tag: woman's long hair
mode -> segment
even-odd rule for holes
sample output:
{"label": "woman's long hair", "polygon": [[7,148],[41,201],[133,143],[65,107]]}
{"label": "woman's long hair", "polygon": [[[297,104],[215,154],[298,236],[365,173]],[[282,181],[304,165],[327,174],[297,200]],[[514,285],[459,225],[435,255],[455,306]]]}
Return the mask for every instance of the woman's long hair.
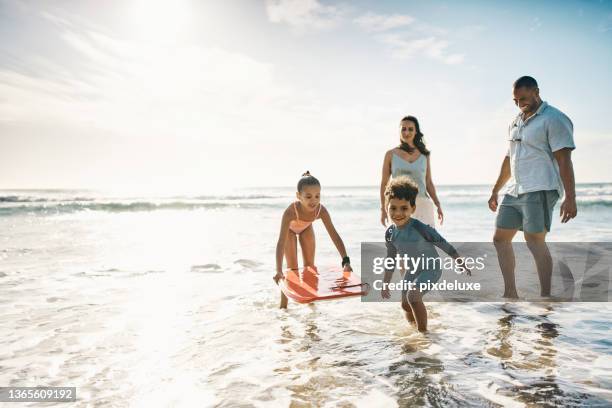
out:
{"label": "woman's long hair", "polygon": [[[421,132],[419,123],[416,117],[412,116],[406,116],[401,119],[400,123],[404,121],[410,121],[415,124],[416,134],[413,142],[415,147],[425,156],[429,156],[430,152],[426,147],[423,139],[424,137],[423,133]],[[399,148],[409,153],[413,153],[414,148],[410,146],[406,143],[400,139],[400,144]]]}

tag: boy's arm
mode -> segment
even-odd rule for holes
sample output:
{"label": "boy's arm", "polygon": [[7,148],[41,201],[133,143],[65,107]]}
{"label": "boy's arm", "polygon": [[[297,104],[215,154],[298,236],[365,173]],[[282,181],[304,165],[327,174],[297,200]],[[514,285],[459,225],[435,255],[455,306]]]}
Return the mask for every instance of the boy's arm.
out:
{"label": "boy's arm", "polygon": [[395,259],[397,254],[397,250],[391,241],[392,231],[393,227],[389,227],[385,235],[385,239],[387,251],[386,257],[389,258],[394,259],[393,267],[387,268],[385,262],[385,273],[383,279],[383,283],[389,283],[395,270]]}
{"label": "boy's arm", "polygon": [[[395,270],[395,262],[394,260],[393,266],[389,268],[385,267],[385,271],[384,275],[383,280],[384,283],[388,283],[390,282],[392,277]],[[395,260],[396,254],[397,256],[397,251],[391,242],[387,242],[387,253],[386,257],[391,258]]]}
{"label": "boy's arm", "polygon": [[455,258],[459,257],[457,250],[449,243],[433,228],[427,225],[415,223],[415,227],[423,237],[427,241],[432,243],[439,248],[452,257]]}
{"label": "boy's arm", "polygon": [[426,240],[433,243],[436,246],[441,249],[454,259],[455,259],[458,265],[463,267],[468,275],[471,275],[471,271],[465,265],[464,260],[460,256],[456,249],[441,236],[435,229],[424,224],[418,224],[414,226],[417,228],[417,229]]}

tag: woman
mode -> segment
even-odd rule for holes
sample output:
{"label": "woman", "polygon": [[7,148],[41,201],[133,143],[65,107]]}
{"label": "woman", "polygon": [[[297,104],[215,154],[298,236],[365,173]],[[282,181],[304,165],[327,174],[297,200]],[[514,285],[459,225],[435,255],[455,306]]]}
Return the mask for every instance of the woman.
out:
{"label": "woman", "polygon": [[411,177],[417,185],[419,190],[416,202],[416,209],[413,217],[430,226],[435,228],[432,200],[437,209],[438,220],[441,226],[443,222],[443,212],[433,183],[431,174],[430,153],[424,143],[418,120],[412,116],[406,116],[400,122],[400,145],[386,152],[384,160],[380,190],[381,214],[381,223],[386,227],[387,216],[384,193],[389,178],[404,175]]}

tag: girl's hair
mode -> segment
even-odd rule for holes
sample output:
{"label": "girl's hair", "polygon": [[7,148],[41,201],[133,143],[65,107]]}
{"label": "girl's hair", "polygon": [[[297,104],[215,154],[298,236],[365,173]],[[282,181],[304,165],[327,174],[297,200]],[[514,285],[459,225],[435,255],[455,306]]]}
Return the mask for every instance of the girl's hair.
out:
{"label": "girl's hair", "polygon": [[416,198],[418,194],[418,187],[414,181],[408,176],[400,176],[395,178],[391,178],[388,182],[384,192],[385,198],[385,205],[388,206],[391,199],[395,198],[398,199],[410,201],[411,206],[415,206]]}
{"label": "girl's hair", "polygon": [[301,193],[306,186],[319,186],[320,188],[320,183],[317,178],[311,175],[309,171],[304,172],[302,176],[298,182],[297,185],[297,191]]}
{"label": "girl's hair", "polygon": [[[424,137],[423,133],[421,132],[419,123],[416,117],[412,116],[406,116],[401,119],[400,124],[404,121],[412,121],[415,125],[416,134],[414,138],[414,144],[417,149],[425,156],[429,156],[430,152],[426,147],[423,139]],[[400,148],[409,152],[410,153],[412,148],[404,142],[400,140]]]}

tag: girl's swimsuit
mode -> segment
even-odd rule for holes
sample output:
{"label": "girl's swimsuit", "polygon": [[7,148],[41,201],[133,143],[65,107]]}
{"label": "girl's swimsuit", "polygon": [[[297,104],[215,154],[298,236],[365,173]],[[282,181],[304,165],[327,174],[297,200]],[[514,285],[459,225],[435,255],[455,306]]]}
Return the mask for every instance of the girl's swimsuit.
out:
{"label": "girl's swimsuit", "polygon": [[313,221],[307,221],[299,219],[299,214],[296,206],[296,202],[294,202],[293,205],[296,217],[296,219],[290,222],[289,229],[296,234],[300,234],[302,232],[312,224],[319,216],[321,209],[321,204],[319,204],[319,209]]}

